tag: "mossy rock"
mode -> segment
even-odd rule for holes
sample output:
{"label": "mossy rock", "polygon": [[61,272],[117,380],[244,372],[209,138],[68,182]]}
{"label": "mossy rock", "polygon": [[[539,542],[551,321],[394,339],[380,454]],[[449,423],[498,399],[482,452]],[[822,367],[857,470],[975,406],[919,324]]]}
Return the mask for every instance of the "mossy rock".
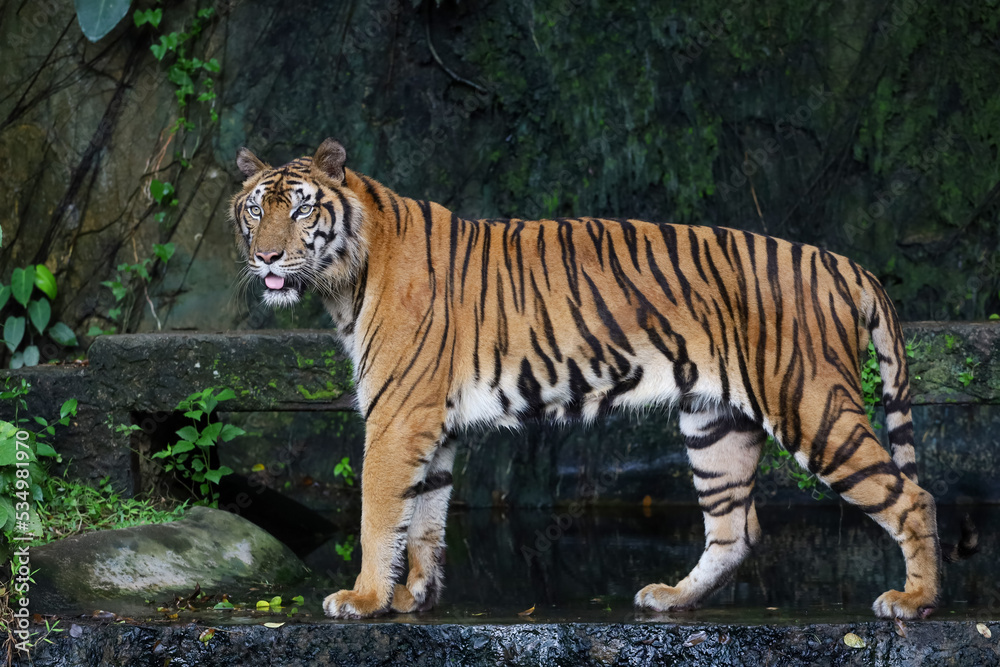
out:
{"label": "mossy rock", "polygon": [[301,581],[309,571],[289,548],[252,523],[232,513],[196,506],[175,522],[101,531],[66,538],[30,550],[31,568],[37,571],[32,593],[51,603],[75,604],[129,597],[161,597],[175,593],[190,594],[198,584],[206,592],[220,592],[262,585],[290,586]]}

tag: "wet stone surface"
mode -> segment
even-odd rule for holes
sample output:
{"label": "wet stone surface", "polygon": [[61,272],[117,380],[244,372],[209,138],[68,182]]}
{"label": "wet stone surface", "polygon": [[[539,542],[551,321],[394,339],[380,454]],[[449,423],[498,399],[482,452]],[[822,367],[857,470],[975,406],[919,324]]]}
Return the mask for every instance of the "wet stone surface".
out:
{"label": "wet stone surface", "polygon": [[[853,508],[766,506],[760,509],[764,540],[730,582],[697,611],[668,614],[636,613],[630,599],[639,586],[655,581],[675,582],[696,562],[703,538],[700,512],[692,508],[655,508],[647,512],[598,512],[562,519],[559,511],[455,512],[449,520],[445,591],[440,605],[432,612],[347,622],[324,619],[320,605],[324,595],[354,580],[359,559],[344,562],[332,547],[347,538],[341,534],[306,558],[315,576],[299,586],[265,591],[226,591],[239,609],[223,613],[198,602],[172,619],[156,609],[163,601],[94,602],[61,609],[34,607],[33,612],[58,615],[64,631],[32,655],[34,665],[164,665],[289,665],[442,665],[637,665],[661,662],[677,665],[999,665],[1000,596],[992,573],[1000,526],[1000,507],[969,508],[981,533],[982,553],[968,561],[945,566],[942,604],[930,620],[897,624],[873,619],[869,605],[879,593],[903,583],[903,562],[897,547],[883,538],[882,530]],[[306,598],[296,609],[256,611],[253,602],[275,593]],[[941,508],[942,534],[957,530],[958,508]],[[848,632],[863,640],[865,648],[852,648],[843,642]],[[985,623],[994,638],[989,640],[977,631],[976,623]],[[103,622],[92,617],[96,608],[111,612]],[[209,627],[218,629],[208,641],[198,640]],[[522,546],[537,550],[526,558]]]}

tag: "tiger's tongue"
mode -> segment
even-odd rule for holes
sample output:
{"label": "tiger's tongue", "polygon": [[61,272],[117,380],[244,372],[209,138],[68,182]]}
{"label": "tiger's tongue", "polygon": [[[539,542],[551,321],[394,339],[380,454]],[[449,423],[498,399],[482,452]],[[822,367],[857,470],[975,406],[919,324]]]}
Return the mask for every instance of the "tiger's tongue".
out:
{"label": "tiger's tongue", "polygon": [[279,290],[283,288],[284,284],[284,277],[273,274],[268,274],[265,278],[265,283],[268,288],[274,290]]}

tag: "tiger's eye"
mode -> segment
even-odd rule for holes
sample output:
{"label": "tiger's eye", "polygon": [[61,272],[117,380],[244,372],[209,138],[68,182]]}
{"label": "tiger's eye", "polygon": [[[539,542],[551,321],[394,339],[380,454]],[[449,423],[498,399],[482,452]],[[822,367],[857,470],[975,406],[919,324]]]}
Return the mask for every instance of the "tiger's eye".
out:
{"label": "tiger's eye", "polygon": [[252,215],[259,218],[262,212],[259,206],[254,205],[248,208],[251,214]]}
{"label": "tiger's eye", "polygon": [[309,205],[304,205],[299,207],[297,217],[304,217],[310,214],[313,210],[313,206]]}

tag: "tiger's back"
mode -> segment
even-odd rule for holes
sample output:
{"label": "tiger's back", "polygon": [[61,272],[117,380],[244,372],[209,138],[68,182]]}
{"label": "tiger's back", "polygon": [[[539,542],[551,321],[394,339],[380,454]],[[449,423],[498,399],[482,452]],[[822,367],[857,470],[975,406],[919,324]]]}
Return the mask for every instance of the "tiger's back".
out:
{"label": "tiger's back", "polygon": [[[917,486],[904,347],[893,308],[876,279],[848,259],[820,249],[736,230],[589,218],[548,220],[465,220],[437,204],[409,199],[343,167],[343,149],[328,139],[314,157],[274,170],[241,152],[240,165],[248,179],[232,211],[249,265],[280,301],[299,282],[322,294],[354,363],[359,408],[366,421],[366,453],[363,471],[362,570],[354,589],[329,596],[324,607],[333,616],[357,616],[429,608],[442,590],[441,555],[454,452],[448,435],[471,424],[515,425],[528,418],[592,420],[610,409],[677,404],[706,524],[706,549],[692,573],[675,586],[651,585],[637,593],[636,604],[660,610],[692,607],[725,581],[760,536],[751,494],[761,445],[768,432],[825,482],[884,526],[900,542],[907,560],[906,592],[889,591],[875,602],[876,614],[911,618],[936,604],[939,553],[932,497]],[[866,418],[858,368],[870,332],[882,367],[892,458],[879,444]],[[407,584],[393,584],[393,569],[402,567],[403,546],[410,556]]]}

